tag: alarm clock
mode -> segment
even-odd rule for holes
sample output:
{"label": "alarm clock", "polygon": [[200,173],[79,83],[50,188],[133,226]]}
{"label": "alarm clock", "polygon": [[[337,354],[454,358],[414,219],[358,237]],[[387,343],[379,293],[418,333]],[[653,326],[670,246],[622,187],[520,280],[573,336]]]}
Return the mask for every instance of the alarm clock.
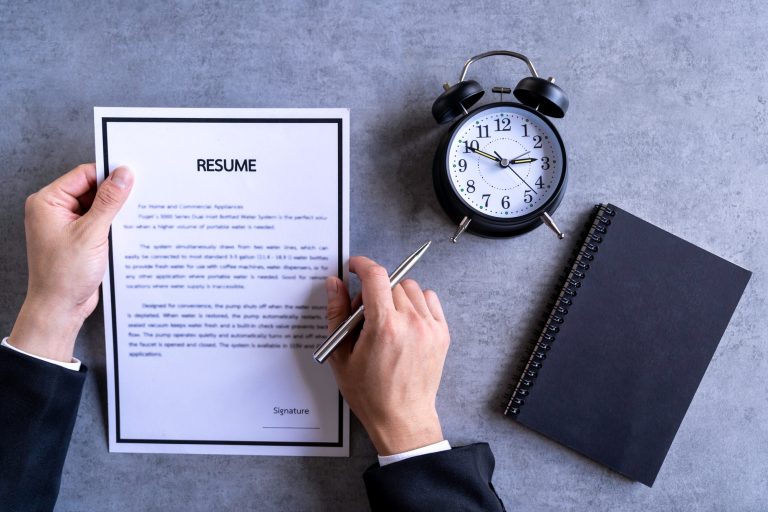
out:
{"label": "alarm clock", "polygon": [[[561,240],[564,236],[551,217],[561,202],[567,183],[566,153],[561,136],[549,118],[563,118],[570,102],[562,89],[554,84],[554,78],[540,78],[529,58],[519,53],[501,50],[487,52],[470,58],[464,65],[458,82],[454,85],[444,84],[444,92],[435,100],[431,112],[439,125],[455,121],[438,146],[433,165],[433,183],[438,200],[445,212],[459,225],[451,240],[455,243],[464,231],[487,237],[510,237],[524,233],[544,223],[552,229]],[[490,56],[508,56],[524,61],[532,75],[522,79],[513,90],[506,87],[493,87],[492,91],[500,95],[500,101],[469,110],[485,93],[477,80],[465,80],[468,69],[472,63]],[[503,96],[512,93],[519,102],[503,101]]]}

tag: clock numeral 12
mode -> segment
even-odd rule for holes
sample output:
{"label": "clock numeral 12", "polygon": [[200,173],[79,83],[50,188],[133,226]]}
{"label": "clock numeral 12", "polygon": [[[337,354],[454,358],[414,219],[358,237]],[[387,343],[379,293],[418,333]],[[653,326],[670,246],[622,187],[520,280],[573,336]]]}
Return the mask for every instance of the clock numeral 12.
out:
{"label": "clock numeral 12", "polygon": [[511,120],[508,118],[502,118],[500,119],[495,119],[496,127],[496,131],[511,131]]}

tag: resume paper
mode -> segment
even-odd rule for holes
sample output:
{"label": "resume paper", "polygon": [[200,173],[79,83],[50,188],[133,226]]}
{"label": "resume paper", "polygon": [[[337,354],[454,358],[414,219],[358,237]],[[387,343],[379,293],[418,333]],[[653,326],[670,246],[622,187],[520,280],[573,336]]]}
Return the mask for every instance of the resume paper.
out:
{"label": "resume paper", "polygon": [[311,353],[327,336],[324,278],[333,274],[345,279],[349,240],[349,114],[347,109],[187,109],[95,108],[96,160],[100,182],[119,166],[128,165],[136,177],[132,193],[111,227],[109,268],[103,284],[109,414],[109,450],[115,452],[339,456],[349,455],[349,413],[328,366],[315,363]]}

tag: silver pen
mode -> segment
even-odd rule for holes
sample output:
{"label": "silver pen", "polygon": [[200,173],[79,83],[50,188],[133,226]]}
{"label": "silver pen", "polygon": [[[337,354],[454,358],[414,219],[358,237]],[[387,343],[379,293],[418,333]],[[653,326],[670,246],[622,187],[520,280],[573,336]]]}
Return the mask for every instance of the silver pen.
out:
{"label": "silver pen", "polygon": [[[329,357],[339,344],[364,318],[364,305],[361,305],[354,313],[335,329],[333,333],[314,351],[313,357],[318,363],[322,363]],[[430,246],[432,241],[428,241],[416,251],[402,262],[389,276],[391,289],[400,283],[407,273],[419,260]]]}

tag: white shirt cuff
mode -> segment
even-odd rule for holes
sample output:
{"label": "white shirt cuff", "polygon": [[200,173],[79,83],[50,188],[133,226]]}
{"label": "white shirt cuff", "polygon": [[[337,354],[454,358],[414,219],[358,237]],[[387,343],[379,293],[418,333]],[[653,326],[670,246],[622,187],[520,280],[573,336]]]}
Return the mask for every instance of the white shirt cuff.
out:
{"label": "white shirt cuff", "polygon": [[401,453],[384,456],[378,455],[379,466],[382,467],[397,462],[413,457],[437,452],[450,450],[451,447],[447,439],[439,442],[419,448]]}
{"label": "white shirt cuff", "polygon": [[73,357],[71,362],[68,363],[55,360],[32,354],[24,351],[13,346],[8,343],[8,339],[7,337],[2,340],[1,345],[11,349],[15,351],[30,357],[45,361],[52,364],[58,365],[71,370],[75,371],[79,371],[81,366],[81,361]]}

